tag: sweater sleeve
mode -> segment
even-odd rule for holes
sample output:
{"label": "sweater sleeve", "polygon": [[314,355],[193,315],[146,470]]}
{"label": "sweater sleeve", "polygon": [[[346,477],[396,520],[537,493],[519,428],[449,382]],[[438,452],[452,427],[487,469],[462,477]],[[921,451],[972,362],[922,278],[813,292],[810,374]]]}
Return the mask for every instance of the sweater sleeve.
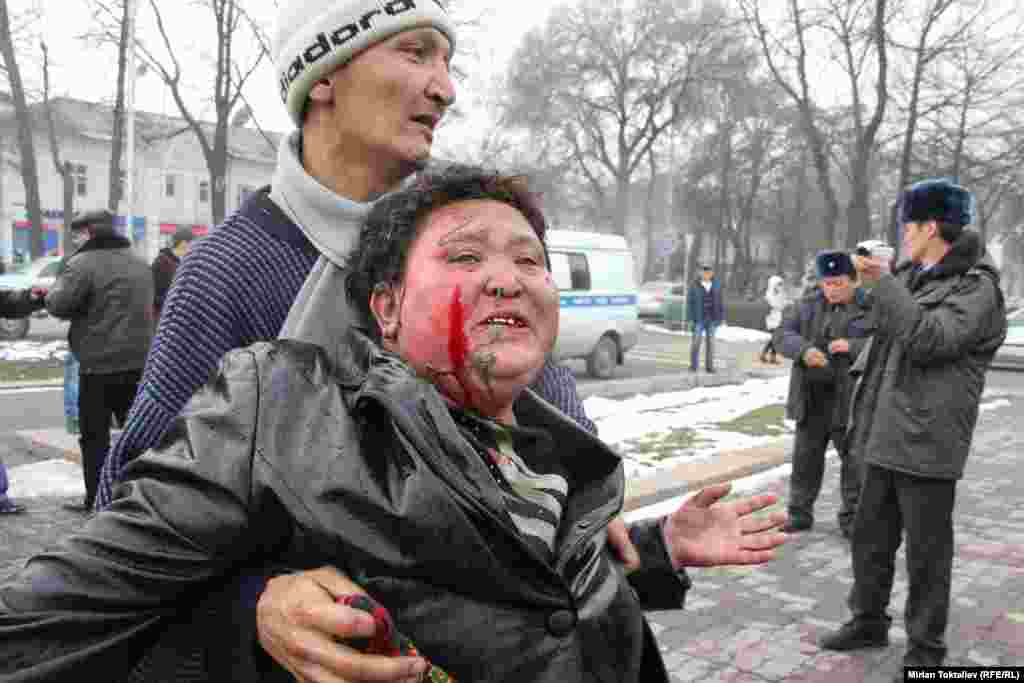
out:
{"label": "sweater sleeve", "polygon": [[533,383],[532,387],[537,394],[560,410],[576,422],[584,429],[592,434],[597,435],[597,426],[586,414],[584,405],[578,394],[575,378],[570,369],[549,359],[545,364],[537,379]]}
{"label": "sweater sleeve", "polygon": [[204,253],[198,246],[180,267],[173,287],[169,291],[147,359],[142,383],[120,436],[112,447],[101,472],[96,501],[97,509],[107,508],[112,499],[112,488],[130,460],[159,443],[175,417],[216,368],[219,360],[227,351],[244,346],[249,341],[243,337],[241,317],[243,308],[238,283],[229,278],[213,275],[225,271],[211,253]]}

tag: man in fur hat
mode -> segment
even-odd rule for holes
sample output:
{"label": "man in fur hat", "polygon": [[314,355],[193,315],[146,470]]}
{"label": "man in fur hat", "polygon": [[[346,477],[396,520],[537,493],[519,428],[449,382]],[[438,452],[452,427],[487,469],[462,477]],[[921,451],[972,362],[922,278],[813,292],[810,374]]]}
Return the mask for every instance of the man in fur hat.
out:
{"label": "man in fur hat", "polygon": [[849,402],[853,384],[848,372],[851,362],[860,353],[871,330],[864,297],[858,295],[855,285],[855,271],[850,256],[843,251],[827,251],[816,256],[816,272],[820,285],[804,297],[797,306],[791,307],[783,323],[781,350],[784,356],[793,360],[787,404],[787,416],[797,423],[790,481],[788,533],[810,530],[814,522],[813,507],[822,486],[826,449],[831,441],[841,458],[840,485],[842,504],[837,518],[840,531],[848,539],[857,503],[858,483],[857,471],[847,452],[845,435]]}
{"label": "man in fur hat", "polygon": [[904,666],[939,666],[947,652],[944,636],[948,618],[953,552],[953,513],[957,480],[961,478],[970,447],[987,370],[1006,333],[1006,319],[998,272],[985,252],[978,233],[964,229],[973,219],[972,193],[944,178],[919,182],[904,191],[899,204],[906,260],[890,272],[887,259],[854,256],[854,265],[871,294],[876,326],[874,336],[851,370],[861,376],[852,398],[852,422],[848,435],[853,456],[864,467],[860,500],[852,534],[853,585],[848,600],[853,619],[822,640],[822,648],[841,651],[887,645],[891,618],[886,614],[893,584],[895,555],[905,532],[909,588],[904,617],[909,646],[904,658]]}

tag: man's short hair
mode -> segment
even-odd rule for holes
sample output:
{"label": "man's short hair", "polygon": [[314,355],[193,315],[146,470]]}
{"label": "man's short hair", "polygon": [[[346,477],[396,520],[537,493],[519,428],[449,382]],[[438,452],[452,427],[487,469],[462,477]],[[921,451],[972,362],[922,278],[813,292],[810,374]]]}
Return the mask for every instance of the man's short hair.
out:
{"label": "man's short hair", "polygon": [[428,170],[421,174],[409,188],[387,195],[376,203],[364,223],[356,246],[348,257],[347,265],[346,292],[351,304],[363,318],[373,339],[380,341],[380,333],[370,309],[370,296],[379,285],[397,285],[403,279],[408,255],[423,220],[432,211],[455,202],[470,200],[493,200],[507,204],[522,213],[544,246],[546,261],[548,256],[545,240],[547,225],[538,203],[538,196],[530,191],[527,177],[519,175],[507,175],[473,166],[454,164],[434,170]]}
{"label": "man's short hair", "polygon": [[174,248],[182,243],[191,242],[195,239],[194,231],[189,227],[180,227],[175,230],[171,239],[171,247]]}

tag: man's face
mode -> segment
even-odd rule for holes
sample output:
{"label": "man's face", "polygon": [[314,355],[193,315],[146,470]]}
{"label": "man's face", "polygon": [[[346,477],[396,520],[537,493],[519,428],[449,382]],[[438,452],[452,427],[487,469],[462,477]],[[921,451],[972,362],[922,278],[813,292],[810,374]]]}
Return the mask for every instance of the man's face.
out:
{"label": "man's face", "polygon": [[396,351],[422,376],[429,377],[453,400],[491,416],[495,405],[512,400],[533,380],[556,341],[559,317],[559,295],[545,264],[543,245],[522,213],[509,205],[488,199],[454,202],[427,215],[408,255],[404,280],[394,296],[398,300],[399,322],[396,339],[384,345]]}
{"label": "man's face", "polygon": [[937,227],[933,221],[923,223],[917,222],[908,222],[904,224],[902,247],[907,258],[914,262],[920,262],[927,252],[930,241]]}
{"label": "man's face", "polygon": [[702,272],[702,279],[706,282],[712,282],[714,274],[713,270],[709,269],[704,269]]}
{"label": "man's face", "polygon": [[449,73],[451,46],[443,34],[434,28],[421,28],[402,32],[372,46],[338,69],[333,76],[334,124],[340,137],[342,151],[411,163],[424,161],[429,157],[435,130],[456,94]]}
{"label": "man's face", "polygon": [[74,247],[78,247],[82,245],[90,239],[91,239],[91,233],[88,227],[71,232],[71,241]]}
{"label": "man's face", "polygon": [[847,275],[825,277],[821,279],[822,290],[827,301],[832,304],[849,303],[853,298],[854,289],[851,277]]}

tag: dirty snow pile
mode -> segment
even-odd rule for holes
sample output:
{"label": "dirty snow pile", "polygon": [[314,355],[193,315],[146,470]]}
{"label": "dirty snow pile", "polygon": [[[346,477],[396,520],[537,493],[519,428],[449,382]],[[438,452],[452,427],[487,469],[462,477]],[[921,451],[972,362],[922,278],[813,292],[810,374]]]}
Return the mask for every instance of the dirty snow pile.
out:
{"label": "dirty snow pile", "polygon": [[68,346],[66,341],[49,341],[45,342],[33,341],[9,341],[0,343],[0,361],[10,361],[33,362],[52,360],[62,361],[68,352]]}
{"label": "dirty snow pile", "polygon": [[[756,343],[766,343],[770,336],[768,332],[723,324],[717,328],[715,336],[716,341]],[[642,327],[648,331],[677,336],[688,337],[692,336],[687,330],[673,331],[659,325],[646,324]]]}

